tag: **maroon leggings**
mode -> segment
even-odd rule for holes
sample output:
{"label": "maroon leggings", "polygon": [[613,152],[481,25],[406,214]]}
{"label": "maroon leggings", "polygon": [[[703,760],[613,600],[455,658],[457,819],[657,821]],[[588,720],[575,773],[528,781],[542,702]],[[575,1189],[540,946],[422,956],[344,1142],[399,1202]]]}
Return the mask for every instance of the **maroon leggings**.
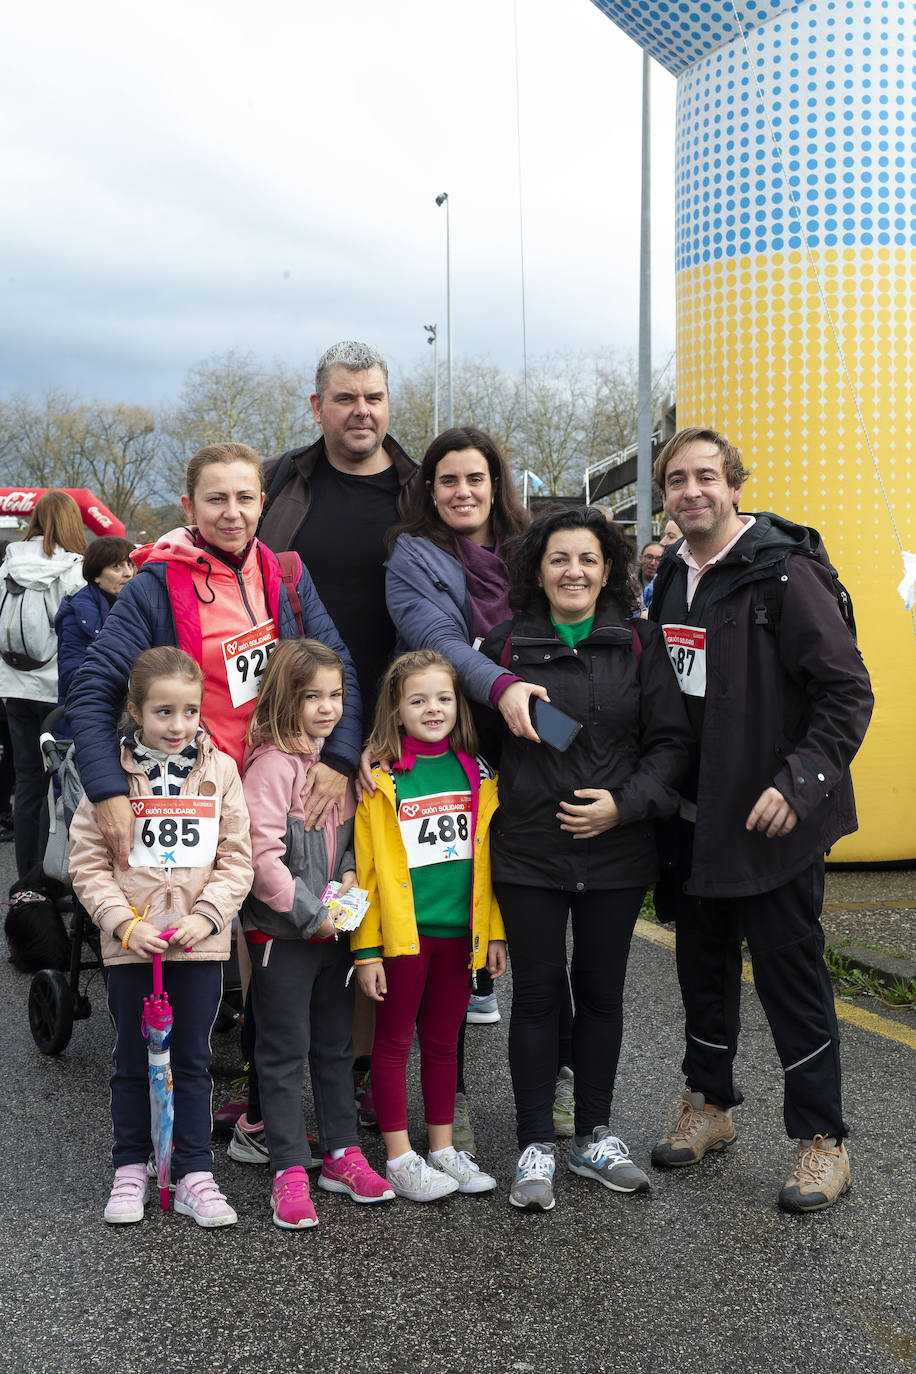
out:
{"label": "maroon leggings", "polygon": [[453,1122],[456,1085],[458,1033],[468,1006],[468,938],[438,938],[420,935],[420,954],[385,958],[384,965],[388,991],[383,1003],[378,1004],[371,1067],[371,1081],[379,1127],[384,1132],[407,1130],[406,1069],[416,1026],[421,1054],[421,1083],[426,1122],[434,1126]]}

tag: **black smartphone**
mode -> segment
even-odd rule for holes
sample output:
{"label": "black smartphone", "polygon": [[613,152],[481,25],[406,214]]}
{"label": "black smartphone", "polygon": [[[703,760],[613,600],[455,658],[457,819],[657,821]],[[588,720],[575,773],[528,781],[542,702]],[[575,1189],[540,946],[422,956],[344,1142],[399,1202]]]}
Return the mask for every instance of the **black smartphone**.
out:
{"label": "black smartphone", "polygon": [[539,697],[532,697],[532,720],[536,731],[542,741],[561,752],[567,750],[582,728],[581,724]]}

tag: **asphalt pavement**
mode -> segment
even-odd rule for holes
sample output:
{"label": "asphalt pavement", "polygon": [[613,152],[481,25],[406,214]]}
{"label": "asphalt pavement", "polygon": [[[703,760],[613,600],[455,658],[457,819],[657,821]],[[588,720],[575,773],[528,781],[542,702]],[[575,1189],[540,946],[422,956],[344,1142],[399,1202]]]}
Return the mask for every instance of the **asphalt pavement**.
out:
{"label": "asphalt pavement", "polygon": [[[239,1225],[211,1233],[151,1202],[142,1224],[109,1228],[101,1218],[111,1180],[108,1080],[112,1039],[100,976],[88,988],[93,1009],[58,1059],[39,1055],[29,1033],[26,1007],[30,978],[0,962],[0,1029],[7,1105],[0,1158],[0,1318],[6,1366],[29,1374],[224,1374],[377,1371],[412,1374],[500,1374],[504,1371],[710,1374],[714,1370],[899,1373],[916,1369],[914,1088],[916,1084],[916,1015],[843,999],[841,1026],[853,1191],[827,1212],[800,1218],[779,1212],[775,1196],[795,1157],[781,1124],[781,1071],[753,988],[745,988],[739,1070],[746,1103],[736,1111],[738,1146],[692,1170],[651,1171],[648,1156],[681,1085],[682,1021],[672,950],[655,927],[634,939],[627,980],[625,1039],[611,1124],[653,1179],[650,1196],[622,1197],[568,1173],[568,1145],[560,1145],[555,1212],[520,1214],[506,1203],[516,1152],[507,1056],[509,980],[499,989],[502,1022],[468,1030],[468,1084],[481,1164],[500,1180],[497,1193],[422,1206],[401,1202],[369,1207],[317,1192],[318,1230],[281,1233],[270,1224],[268,1171],[228,1161],[223,1140],[216,1147],[215,1175],[239,1213]],[[225,1101],[239,1066],[238,1032],[230,1031],[215,1043],[216,1101]],[[412,1062],[411,1107],[415,1146],[424,1144],[416,1068]],[[887,895],[868,875],[852,897],[863,910]],[[384,1163],[379,1136],[364,1130],[362,1145],[376,1168]],[[0,888],[12,880],[12,846],[0,846]]]}

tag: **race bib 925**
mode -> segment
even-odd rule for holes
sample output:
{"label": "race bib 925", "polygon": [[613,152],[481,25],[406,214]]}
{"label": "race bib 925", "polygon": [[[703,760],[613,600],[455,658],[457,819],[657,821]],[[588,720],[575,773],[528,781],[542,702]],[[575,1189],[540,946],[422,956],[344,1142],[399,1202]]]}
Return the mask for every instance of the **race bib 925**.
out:
{"label": "race bib 925", "polygon": [[261,679],[269,658],[278,642],[275,623],[269,620],[240,635],[223,640],[222,647],[232,707],[239,707],[254,699],[257,695]]}

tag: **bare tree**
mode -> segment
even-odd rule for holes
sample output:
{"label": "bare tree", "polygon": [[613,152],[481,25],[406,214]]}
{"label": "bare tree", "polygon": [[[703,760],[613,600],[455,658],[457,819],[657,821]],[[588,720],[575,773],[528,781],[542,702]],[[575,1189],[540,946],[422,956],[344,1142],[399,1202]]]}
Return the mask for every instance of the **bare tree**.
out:
{"label": "bare tree", "polygon": [[318,433],[309,402],[310,385],[305,376],[277,363],[267,370],[252,354],[232,350],[199,363],[188,375],[177,405],[164,413],[160,420],[165,437],[168,473],[173,493],[183,491],[187,461],[199,448],[218,442],[244,442],[264,457],[311,442]]}

